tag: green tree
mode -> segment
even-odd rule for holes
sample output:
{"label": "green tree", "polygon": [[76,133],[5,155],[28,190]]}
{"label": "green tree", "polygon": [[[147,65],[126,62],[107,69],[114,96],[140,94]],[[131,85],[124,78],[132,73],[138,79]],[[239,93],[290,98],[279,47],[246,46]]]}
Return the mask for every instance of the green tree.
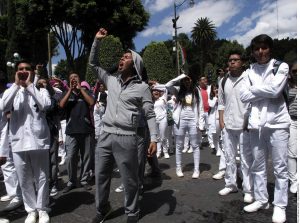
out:
{"label": "green tree", "polygon": [[240,44],[236,41],[226,41],[228,40],[224,41],[220,47],[215,51],[216,53],[215,66],[216,64],[217,68],[223,68],[228,65],[227,64],[228,59],[230,51],[238,51],[244,53],[245,50],[244,49],[243,45]]}
{"label": "green tree", "polygon": [[[14,53],[17,52],[20,54],[21,58],[25,58],[29,60],[34,63],[41,63],[46,65],[48,61],[48,46],[47,37],[48,31],[43,27],[34,27],[28,24],[27,12],[30,11],[30,6],[29,1],[23,0],[17,0],[13,1],[8,1],[7,8],[7,29],[6,33],[7,39],[7,43],[5,51],[5,61],[11,61]],[[55,53],[58,52],[54,49],[59,45],[53,36],[52,36],[51,40],[52,44],[52,48],[51,52]],[[43,20],[42,14],[41,17],[34,20],[38,21]],[[12,75],[11,79],[14,77]]]}
{"label": "green tree", "polygon": [[196,47],[199,51],[199,57],[200,71],[202,75],[202,72],[203,74],[205,62],[210,59],[205,57],[210,57],[210,53],[209,48],[210,46],[216,38],[217,35],[216,28],[212,21],[210,21],[206,16],[205,18],[201,18],[196,21],[195,25],[192,30],[192,34],[191,36]]}
{"label": "green tree", "polygon": [[54,75],[63,80],[67,80],[68,78],[69,70],[67,68],[67,61],[65,60],[60,60],[57,64],[54,71]]}
{"label": "green tree", "polygon": [[[99,51],[99,61],[103,69],[111,71],[115,69],[117,66],[120,59],[124,52],[122,46],[120,39],[111,35],[110,35],[105,38],[101,40],[101,43]],[[92,85],[95,84],[97,78],[93,72],[91,70],[89,66],[87,66],[86,76],[85,77],[86,81]]]}
{"label": "green tree", "polygon": [[150,80],[155,80],[161,83],[165,83],[169,81],[171,79],[175,77],[176,73],[173,66],[171,57],[166,46],[163,42],[151,42],[146,48],[143,55],[143,59],[148,76]]}
{"label": "green tree", "polygon": [[[143,30],[149,19],[149,15],[145,10],[140,0],[104,0],[100,1],[94,0],[50,0],[45,2],[44,0],[30,0],[30,8],[26,16],[26,21],[29,26],[40,27],[48,27],[53,32],[65,51],[67,62],[69,69],[79,69],[74,62],[76,58],[84,58],[88,53],[96,32],[98,31],[99,27],[104,27],[108,29],[109,33],[119,37],[124,48],[134,48],[132,40],[138,32]],[[38,21],[35,20],[43,13],[43,18]]]}
{"label": "green tree", "polygon": [[[286,38],[284,39],[279,39],[281,40],[275,39],[273,39],[273,46],[272,57],[276,59],[281,60],[288,63],[292,63],[297,60],[297,56],[296,52],[297,46],[297,39],[294,39]],[[246,49],[247,55],[251,56],[251,49],[249,45]],[[252,61],[254,61],[253,57],[252,59],[251,57]]]}

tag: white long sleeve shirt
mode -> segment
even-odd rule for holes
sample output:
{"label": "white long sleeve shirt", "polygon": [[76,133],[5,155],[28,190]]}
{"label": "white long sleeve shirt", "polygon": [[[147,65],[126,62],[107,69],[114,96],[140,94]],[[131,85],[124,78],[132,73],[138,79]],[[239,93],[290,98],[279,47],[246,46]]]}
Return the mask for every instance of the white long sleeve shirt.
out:
{"label": "white long sleeve shirt", "polygon": [[240,98],[240,89],[242,84],[242,80],[244,75],[243,74],[239,77],[232,77],[230,74],[225,82],[224,91],[222,85],[219,86],[218,95],[218,110],[224,110],[224,119],[225,127],[226,129],[239,130],[243,129],[244,119],[247,112],[247,109],[249,105],[249,103],[243,103]]}
{"label": "white long sleeve shirt", "polygon": [[[193,100],[192,105],[192,109],[195,115],[196,125],[200,130],[203,130],[205,126],[204,112],[201,94],[199,87],[197,89],[199,96],[199,100],[198,104],[195,100]],[[159,84],[154,87],[161,89],[165,88],[172,94],[177,96],[180,89],[174,85],[187,76],[186,74],[182,74],[177,77],[171,80],[164,85]],[[176,102],[176,103],[174,107],[173,116],[174,121],[178,126],[180,119],[180,115],[183,108],[182,104]]]}
{"label": "white long sleeve shirt", "polygon": [[277,72],[274,76],[273,71],[274,67],[275,59],[271,59],[268,64],[260,64],[256,63],[252,64],[248,70],[244,72],[244,77],[240,92],[240,97],[242,101],[246,103],[251,102],[250,114],[249,115],[248,128],[252,129],[256,129],[260,127],[277,128],[289,128],[290,124],[290,118],[285,101],[283,94],[283,91],[287,83],[288,74],[289,68],[287,64],[283,62],[279,67]]}
{"label": "white long sleeve shirt", "polygon": [[45,149],[49,149],[50,141],[50,134],[48,125],[46,119],[46,109],[50,107],[51,103],[50,97],[48,91],[42,88],[39,90],[32,84],[25,88],[19,86],[14,83],[10,88],[5,91],[2,98],[3,99],[0,108],[4,111],[11,111],[10,126],[10,135],[12,150],[12,152],[19,152],[33,150]]}
{"label": "white long sleeve shirt", "polygon": [[[0,157],[9,157],[10,148],[9,147],[8,127],[8,121],[6,116],[4,112],[2,111],[0,111]],[[3,94],[1,94],[0,99],[0,101],[2,101],[2,98]],[[1,105],[1,102],[0,103]]]}

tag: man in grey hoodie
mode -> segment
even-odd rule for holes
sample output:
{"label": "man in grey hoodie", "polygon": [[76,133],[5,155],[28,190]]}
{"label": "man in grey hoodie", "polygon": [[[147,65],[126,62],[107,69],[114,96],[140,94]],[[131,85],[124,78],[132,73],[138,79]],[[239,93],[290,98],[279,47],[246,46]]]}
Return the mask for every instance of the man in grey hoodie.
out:
{"label": "man in grey hoodie", "polygon": [[138,222],[139,215],[138,198],[138,178],[137,137],[136,133],[140,116],[143,112],[146,118],[150,133],[151,141],[148,150],[148,155],[151,156],[156,153],[156,145],[157,135],[155,121],[155,116],[151,94],[149,87],[146,83],[142,82],[143,60],[136,52],[130,50],[125,53],[120,60],[118,68],[118,75],[111,75],[99,65],[99,48],[100,40],[107,36],[107,31],[101,27],[97,33],[90,52],[89,64],[94,72],[98,77],[107,87],[109,94],[105,116],[103,120],[103,132],[98,141],[95,154],[96,202],[97,214],[92,223],[104,222],[111,209],[108,200],[110,189],[110,184],[114,161],[117,163],[125,189],[125,212],[127,215],[127,222]]}

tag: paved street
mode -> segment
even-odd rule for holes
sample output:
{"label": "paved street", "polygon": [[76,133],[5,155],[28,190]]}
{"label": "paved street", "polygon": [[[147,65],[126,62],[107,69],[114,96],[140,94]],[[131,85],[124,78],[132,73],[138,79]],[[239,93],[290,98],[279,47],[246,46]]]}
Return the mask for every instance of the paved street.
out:
{"label": "paved street", "polygon": [[[210,177],[217,171],[218,167],[219,158],[212,154],[208,148],[201,148],[201,172],[200,179],[191,179],[193,168],[193,161],[192,154],[183,154],[184,171],[185,177],[180,179],[175,175],[175,157],[173,154],[170,159],[160,159],[160,166],[163,171],[162,180],[149,178],[145,178],[145,192],[143,196],[140,200],[141,212],[141,223],[202,223],[242,223],[264,223],[271,222],[273,206],[271,205],[269,210],[264,210],[251,214],[247,214],[242,211],[244,205],[241,190],[237,193],[222,197],[218,195],[218,191],[224,187],[224,180],[215,181]],[[78,188],[66,194],[59,193],[51,202],[52,211],[50,213],[52,223],[88,223],[95,214],[94,194],[95,186],[93,183],[93,190],[89,192],[84,191],[83,188]],[[123,206],[123,193],[117,193],[113,191],[120,183],[120,177],[116,171],[113,176],[111,189],[110,200],[114,211],[108,220],[104,222],[111,223],[126,222]],[[287,209],[287,215],[288,223],[293,223],[297,222],[297,200],[295,195],[289,194],[289,205]],[[18,223],[24,222],[26,215],[23,207],[16,211],[9,213],[1,214],[9,218],[11,222]],[[269,174],[269,182],[268,186],[270,195],[270,201],[273,201],[274,178]],[[63,177],[60,183],[60,189],[64,188],[66,181],[66,174],[65,167],[60,167]],[[4,187],[2,182],[0,185],[0,196],[4,194]],[[7,203],[1,201],[0,208],[1,210]],[[239,180],[239,186],[241,189],[241,184]]]}

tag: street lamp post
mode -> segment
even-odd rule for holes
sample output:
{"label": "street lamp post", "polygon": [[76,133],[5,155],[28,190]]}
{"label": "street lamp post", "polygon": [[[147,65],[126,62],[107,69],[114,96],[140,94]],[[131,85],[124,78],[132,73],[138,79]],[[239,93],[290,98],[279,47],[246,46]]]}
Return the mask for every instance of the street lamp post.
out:
{"label": "street lamp post", "polygon": [[17,52],[13,54],[13,62],[9,61],[8,60],[6,64],[10,71],[9,74],[10,72],[10,77],[8,77],[9,81],[11,79],[12,81],[13,77],[13,69],[15,68],[16,62],[20,60],[20,57],[19,52],[18,54]]}
{"label": "street lamp post", "polygon": [[[178,8],[184,4],[187,0],[182,1],[180,4],[176,4],[176,0],[174,0],[174,18],[172,19],[174,31],[175,48],[176,56],[176,68],[177,74],[179,77],[180,73],[179,54],[178,44],[177,35],[177,29],[181,28],[182,27],[177,27],[177,21],[179,18],[179,16],[177,14],[177,8]],[[189,0],[189,3],[190,7],[193,7],[195,3],[194,4],[194,0]]]}

